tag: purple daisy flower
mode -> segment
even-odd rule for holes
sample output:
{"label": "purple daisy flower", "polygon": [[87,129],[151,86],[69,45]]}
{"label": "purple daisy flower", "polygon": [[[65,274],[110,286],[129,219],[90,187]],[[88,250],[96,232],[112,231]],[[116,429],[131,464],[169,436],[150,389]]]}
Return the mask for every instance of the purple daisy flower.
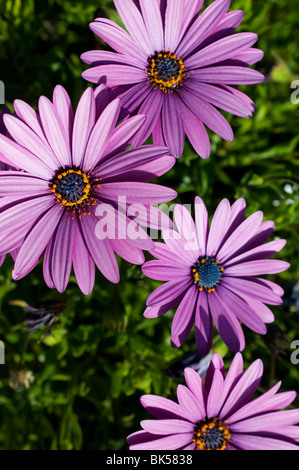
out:
{"label": "purple daisy flower", "polygon": [[153,420],[145,420],[141,422],[142,430],[130,435],[127,440],[131,450],[299,450],[299,427],[294,425],[299,424],[299,409],[282,410],[292,403],[296,396],[295,392],[289,392],[277,393],[281,385],[281,381],[259,397],[251,400],[259,385],[263,374],[263,362],[258,358],[243,374],[243,360],[241,354],[237,352],[227,373],[225,375],[223,360],[218,354],[214,354],[204,381],[192,368],[185,368],[185,378],[187,387],[180,384],[177,389],[177,395],[178,403],[160,396],[148,395],[141,397],[141,402],[145,409],[157,419]]}
{"label": "purple daisy flower", "polygon": [[[0,171],[0,209],[1,213],[0,228],[0,256],[14,249],[19,249],[13,271],[13,279],[17,280],[28,274],[43,256],[44,277],[48,286],[63,292],[67,286],[72,267],[80,288],[84,294],[89,294],[93,288],[95,276],[95,264],[105,277],[113,283],[119,282],[119,271],[115,253],[135,265],[144,263],[143,250],[153,249],[153,242],[144,230],[130,217],[126,215],[126,207],[118,207],[118,197],[122,197],[127,204],[139,203],[150,209],[150,204],[159,204],[176,198],[176,192],[163,186],[145,182],[168,171],[176,163],[166,147],[150,145],[126,151],[133,137],[145,120],[144,116],[132,117],[115,128],[120,109],[119,99],[109,102],[108,90],[102,85],[94,92],[90,87],[83,93],[74,116],[69,96],[62,86],[56,86],[53,96],[53,103],[43,95],[39,101],[39,114],[21,99],[14,102],[16,116],[4,115],[4,123],[12,139],[0,134],[0,160],[4,159],[24,171]],[[100,240],[95,228],[99,222],[97,211],[103,203],[112,210],[116,206],[115,216],[117,228],[121,217],[121,229],[129,226],[143,235],[135,239],[111,234],[107,230],[107,237]]]}
{"label": "purple daisy flower", "polygon": [[150,0],[113,0],[128,33],[108,19],[99,18],[90,24],[91,30],[117,52],[95,50],[84,53],[81,57],[84,62],[94,66],[83,73],[82,77],[94,83],[106,83],[122,101],[122,117],[138,114],[144,114],[148,117],[146,123],[132,141],[132,145],[141,145],[152,133],[154,144],[165,144],[176,158],[182,156],[186,134],[197,153],[203,158],[208,158],[210,154],[210,142],[206,127],[228,141],[234,140],[232,128],[224,117],[214,106],[232,114],[243,117],[250,117],[255,109],[254,104],[248,96],[231,86],[258,83],[264,80],[264,75],[248,67],[263,58],[263,51],[252,47],[258,38],[256,34],[248,33],[230,34],[241,24],[244,14],[241,10],[229,12],[230,0],[216,0],[198,17],[204,0]]}
{"label": "purple daisy flower", "polygon": [[260,210],[243,221],[246,204],[244,199],[239,199],[231,206],[227,199],[222,200],[215,211],[210,227],[207,210],[202,200],[196,196],[195,203],[195,224],[187,208],[181,205],[175,205],[174,218],[178,231],[163,229],[162,234],[166,244],[155,242],[155,249],[152,253],[156,259],[144,264],[142,269],[145,275],[153,279],[166,282],[148,296],[145,317],[152,318],[162,315],[179,304],[172,323],[171,340],[174,347],[180,346],[186,339],[194,323],[195,325],[195,338],[200,355],[205,356],[211,348],[213,335],[213,320],[223,340],[230,349],[235,352],[243,350],[245,345],[244,335],[240,322],[252,330],[260,334],[266,334],[266,323],[274,322],[274,315],[265,304],[278,305],[282,303],[283,290],[273,282],[256,276],[278,273],[287,269],[290,265],[285,261],[266,259],[281,250],[285,246],[286,240],[277,240],[264,243],[273,232],[275,224],[271,221],[262,222],[263,214]]}
{"label": "purple daisy flower", "polygon": [[[5,135],[7,136],[8,134],[3,121],[3,116],[6,114],[10,114],[9,108],[5,108],[1,110],[0,115],[0,134]],[[0,172],[9,170],[13,170],[16,168],[14,168],[7,163],[5,163],[6,159],[3,155],[2,157],[4,161],[0,161]],[[1,267],[5,260],[6,256],[6,254],[2,254],[4,255],[0,255],[0,267]],[[14,257],[16,253],[13,252],[12,255]]]}

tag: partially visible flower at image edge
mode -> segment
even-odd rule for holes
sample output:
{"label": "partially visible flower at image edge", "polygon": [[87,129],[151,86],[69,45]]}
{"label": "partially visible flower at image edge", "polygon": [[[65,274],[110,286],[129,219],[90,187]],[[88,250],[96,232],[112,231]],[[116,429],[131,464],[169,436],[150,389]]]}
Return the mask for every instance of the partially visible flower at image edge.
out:
{"label": "partially visible flower at image edge", "polygon": [[[10,114],[10,112],[8,108],[3,108],[0,113],[0,134],[7,135],[7,131],[4,124],[3,120],[3,116],[6,114]],[[0,161],[0,172],[3,171],[10,170],[14,170],[16,169],[2,161]],[[6,256],[6,254],[2,254],[4,255],[0,255],[0,267],[1,267],[5,260]],[[15,259],[17,254],[18,250],[16,250],[11,253],[13,259]]]}
{"label": "partially visible flower at image edge", "polygon": [[230,35],[243,21],[244,13],[240,10],[229,12],[230,0],[217,0],[210,5],[198,16],[203,4],[203,0],[138,0],[114,0],[115,6],[127,31],[108,19],[98,18],[90,24],[91,30],[117,52],[94,50],[83,53],[80,58],[92,67],[83,72],[82,77],[93,83],[105,83],[122,102],[122,117],[138,114],[145,114],[148,120],[132,141],[133,146],[142,144],[152,134],[154,143],[169,147],[172,155],[178,158],[182,155],[185,141],[185,133],[197,153],[203,158],[208,158],[210,154],[210,141],[206,127],[227,141],[233,141],[234,137],[232,128],[226,119],[215,107],[234,115],[247,118],[252,116],[255,106],[252,100],[244,93],[230,85],[242,85],[255,84],[263,81],[265,77],[259,72],[249,67],[262,59],[264,54],[261,50],[252,47],[258,38],[257,34],[244,32]]}
{"label": "partially visible flower at image edge", "polygon": [[226,375],[223,360],[219,354],[214,353],[204,381],[192,368],[185,368],[185,378],[187,386],[180,384],[177,388],[177,395],[178,403],[163,397],[152,395],[145,395],[141,397],[141,404],[156,420],[147,419],[141,422],[142,429],[128,436],[127,441],[131,450],[299,450],[299,426],[299,409],[283,410],[294,401],[296,395],[295,391],[277,393],[282,383],[279,382],[266,392],[256,398],[251,399],[257,390],[263,375],[263,362],[259,359],[253,362],[247,370],[243,373],[243,359],[241,353],[236,354]]}
{"label": "partially visible flower at image edge", "polygon": [[[127,150],[132,138],[144,123],[145,116],[135,116],[115,127],[119,117],[120,103],[118,99],[110,101],[108,90],[102,85],[95,92],[89,87],[81,97],[74,116],[70,99],[64,88],[59,85],[54,88],[53,102],[43,95],[39,98],[38,113],[26,103],[20,100],[14,100],[15,116],[4,115],[4,123],[10,136],[0,135],[0,159],[24,171],[0,171],[0,256],[18,248],[13,271],[13,279],[18,280],[26,276],[43,257],[43,275],[48,286],[62,292],[66,289],[72,268],[81,291],[87,295],[92,291],[95,280],[95,265],[110,282],[119,283],[119,271],[116,254],[133,264],[142,264],[144,260],[143,250],[153,249],[154,244],[150,237],[131,216],[127,216],[127,207],[119,208],[118,199],[124,197],[126,205],[142,204],[146,211],[142,225],[151,224],[147,217],[150,211],[158,210],[153,205],[167,202],[176,197],[176,191],[160,185],[146,182],[167,172],[176,163],[166,147],[151,145]],[[108,229],[106,238],[101,239],[97,236],[96,227],[99,220],[96,212],[101,204],[113,208],[116,228],[119,216],[124,230],[129,226],[144,235],[134,239],[126,236],[119,240],[117,232],[110,235]]]}
{"label": "partially visible flower at image edge", "polygon": [[171,342],[173,347],[179,347],[186,339],[194,324],[197,347],[200,355],[205,356],[211,349],[213,337],[213,322],[226,345],[235,353],[245,348],[245,338],[241,323],[256,333],[265,334],[267,330],[265,324],[274,322],[274,313],[264,304],[277,305],[282,304],[283,289],[274,282],[257,276],[279,273],[289,268],[290,263],[276,259],[266,259],[281,251],[287,240],[279,239],[265,243],[273,232],[275,225],[273,221],[263,221],[263,211],[257,211],[244,220],[246,202],[242,197],[231,205],[227,199],[223,199],[217,207],[210,225],[206,206],[200,198],[196,196],[194,205],[195,223],[188,209],[179,203],[174,207],[174,220],[178,231],[174,230],[161,230],[165,243],[155,242],[155,249],[151,254],[157,259],[146,262],[142,268],[144,274],[152,279],[165,282],[149,295],[144,316],[148,318],[156,318],[177,307],[172,323]]}

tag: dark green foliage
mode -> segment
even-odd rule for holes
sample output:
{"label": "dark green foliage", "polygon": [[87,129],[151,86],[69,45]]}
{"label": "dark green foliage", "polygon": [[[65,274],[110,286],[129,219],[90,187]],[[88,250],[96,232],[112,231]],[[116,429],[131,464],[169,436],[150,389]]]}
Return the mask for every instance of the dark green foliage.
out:
{"label": "dark green foliage", "polygon": [[[169,340],[173,311],[153,321],[142,317],[147,297],[159,283],[146,279],[139,268],[120,260],[121,284],[113,286],[98,273],[94,292],[86,298],[82,295],[73,278],[63,296],[46,288],[40,265],[27,277],[16,283],[11,280],[12,260],[8,256],[0,272],[0,337],[6,345],[6,364],[0,366],[0,449],[126,449],[125,436],[139,429],[139,421],[148,416],[139,403],[139,397],[146,392],[174,398],[176,385],[184,379],[169,377],[165,371],[185,354],[194,352],[195,346],[192,334],[180,350],[171,349]],[[298,5],[293,0],[232,0],[231,8],[245,10],[245,19],[238,31],[257,32],[260,38],[257,46],[265,51],[265,59],[257,66],[267,77],[265,83],[241,88],[255,101],[257,111],[251,119],[228,117],[235,132],[235,142],[227,143],[211,133],[212,149],[211,156],[206,162],[200,159],[187,142],[183,156],[172,170],[158,181],[179,191],[176,202],[192,204],[196,194],[203,198],[211,215],[221,199],[245,197],[247,201],[247,215],[258,210],[263,210],[265,219],[276,221],[275,236],[287,239],[287,244],[280,257],[291,263],[291,270],[271,278],[288,290],[299,277],[298,262],[299,228],[299,149],[298,120],[299,106],[291,103],[291,84],[299,75],[298,33],[299,29]],[[59,83],[65,87],[75,104],[88,84],[80,76],[86,65],[80,61],[80,53],[106,45],[93,35],[88,25],[95,17],[104,16],[119,22],[113,3],[107,0],[78,0],[74,2],[63,0],[0,0],[0,44],[1,78],[6,88],[6,105],[13,109],[13,99],[20,98],[35,106],[41,93],[51,98],[54,86]],[[298,389],[299,367],[290,362],[291,342],[299,337],[299,313],[291,303],[284,307],[273,307],[277,321],[264,338],[244,328],[247,344],[244,354],[246,366],[259,357],[264,361],[265,371],[260,392],[281,379],[283,390]],[[14,300],[22,300],[34,307],[48,300],[66,301],[66,308],[52,329],[53,337],[47,335],[39,341],[44,329],[28,336],[24,323],[25,315],[21,307],[9,304]],[[221,353],[229,366],[232,356],[215,332],[213,350]]]}

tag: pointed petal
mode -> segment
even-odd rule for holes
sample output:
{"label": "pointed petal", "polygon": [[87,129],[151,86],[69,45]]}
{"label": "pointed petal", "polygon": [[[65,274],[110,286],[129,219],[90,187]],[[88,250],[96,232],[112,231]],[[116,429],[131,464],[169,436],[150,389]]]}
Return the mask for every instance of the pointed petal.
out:
{"label": "pointed petal", "polygon": [[62,213],[60,206],[54,205],[42,216],[30,231],[21,247],[14,266],[13,275],[14,280],[20,279],[30,272],[37,263],[52,236],[61,217]]}
{"label": "pointed petal", "polygon": [[207,416],[212,418],[217,417],[223,402],[222,392],[223,390],[223,376],[220,370],[215,370],[207,401]]}
{"label": "pointed petal", "polygon": [[161,15],[159,7],[157,2],[148,2],[148,0],[140,0],[140,4],[141,10],[147,31],[149,36],[151,40],[151,43],[156,51],[160,51],[164,49],[164,40],[163,27]]}
{"label": "pointed petal", "polygon": [[159,117],[164,99],[163,93],[160,93],[160,90],[152,90],[150,94],[146,98],[139,109],[138,114],[146,115],[147,118],[145,123],[141,130],[135,136],[132,141],[132,146],[134,147],[142,145],[147,139],[149,137],[155,126]]}
{"label": "pointed petal", "polygon": [[52,256],[50,261],[51,265],[50,270],[52,275],[52,279],[57,290],[61,293],[66,289],[69,279],[71,273],[74,244],[74,237],[75,233],[74,229],[75,221],[70,218],[69,214],[65,214],[61,219],[56,231],[53,236],[54,237],[52,249]]}
{"label": "pointed petal", "polygon": [[223,407],[219,416],[220,419],[224,419],[227,418],[247,403],[255,392],[261,380],[263,373],[263,365],[262,360],[258,359],[252,363],[240,379],[228,397]]}
{"label": "pointed petal", "polygon": [[75,230],[75,235],[73,255],[73,266],[75,275],[79,286],[84,295],[89,295],[94,287],[95,277],[95,264],[88,250],[84,240],[77,220],[74,220]]}
{"label": "pointed petal", "polygon": [[183,343],[186,337],[187,337],[194,322],[194,312],[198,295],[197,290],[195,287],[189,289],[180,303],[177,309],[172,323],[171,334],[171,340],[175,345]]}
{"label": "pointed petal", "polygon": [[169,2],[168,0],[165,15],[165,40],[164,49],[166,50],[170,49],[173,53],[176,51],[180,37],[181,27],[184,13],[183,9],[184,5],[183,2],[173,1]]}
{"label": "pointed petal", "polygon": [[[102,18],[98,18],[89,25],[92,31],[96,34],[112,48],[118,52],[127,56],[132,56],[135,58],[139,58],[142,50],[139,46],[139,42],[135,43],[130,35],[122,28],[112,21],[108,19]],[[144,53],[144,57],[146,58],[146,54]]]}
{"label": "pointed petal", "polygon": [[69,148],[71,149],[74,115],[70,98],[68,94],[65,89],[61,85],[57,85],[54,90],[53,95],[53,103],[61,122],[65,140]]}
{"label": "pointed petal", "polygon": [[[30,173],[43,179],[50,180],[52,176],[52,171],[38,158],[26,149],[5,136],[0,134],[0,159],[6,163],[7,162],[16,168],[20,168]],[[2,154],[5,157],[2,160]]]}
{"label": "pointed petal", "polygon": [[162,110],[162,125],[163,133],[167,147],[170,149],[172,155],[176,158],[178,158],[182,155],[184,148],[185,139],[183,123],[180,111],[180,101],[178,97],[174,94],[169,94],[166,98],[163,103]]}
{"label": "pointed petal", "polygon": [[73,131],[72,148],[72,157],[73,165],[78,167],[82,166],[82,164],[88,140],[95,123],[95,99],[93,91],[91,88],[87,88],[81,97],[77,107],[75,115]]}
{"label": "pointed petal", "polygon": [[164,419],[159,421],[155,420],[144,420],[140,423],[142,428],[147,432],[156,434],[161,435],[177,434],[186,433],[193,433],[194,429],[194,424],[187,421],[174,419]]}
{"label": "pointed petal", "polygon": [[90,253],[94,261],[98,268],[106,278],[115,284],[119,282],[119,271],[117,261],[114,253],[111,247],[108,239],[99,240],[96,236],[96,226],[97,220],[93,214],[89,216],[84,216],[80,221],[80,228],[84,237],[85,245],[87,246]]}
{"label": "pointed petal", "polygon": [[148,56],[154,53],[154,47],[150,39],[145,26],[141,13],[132,1],[133,0],[128,0],[125,2],[122,0],[115,0],[115,5],[122,20],[127,30],[134,41]]}
{"label": "pointed petal", "polygon": [[110,138],[115,128],[116,123],[118,118],[120,107],[120,102],[117,98],[116,100],[112,101],[102,113],[95,125],[90,135],[88,143],[86,149],[84,157],[83,169],[87,171],[95,167],[104,153]]}
{"label": "pointed petal", "polygon": [[187,419],[182,408],[178,404],[171,400],[163,397],[162,397],[149,394],[142,396],[140,400],[143,406],[146,410],[148,412],[156,418],[161,419],[176,419],[180,418]]}
{"label": "pointed petal", "polygon": [[192,78],[197,80],[201,82],[210,83],[229,85],[256,84],[264,81],[265,77],[259,72],[253,69],[247,68],[240,66],[224,65],[220,66],[209,67],[201,69],[197,69],[192,72]]}
{"label": "pointed petal", "polygon": [[198,352],[201,357],[207,355],[210,350],[212,345],[213,335],[213,327],[212,318],[210,314],[208,304],[206,291],[202,291],[198,296],[195,314],[195,338]]}
{"label": "pointed petal", "polygon": [[221,243],[225,233],[227,230],[229,225],[231,209],[229,201],[227,199],[223,199],[217,207],[212,220],[209,233],[206,254],[207,252],[207,256],[214,256],[217,252],[217,257],[219,257],[218,248]]}
{"label": "pointed petal", "polygon": [[184,62],[187,69],[194,69],[208,66],[227,59],[241,53],[250,47],[257,41],[258,37],[255,33],[238,33],[231,36],[218,40],[202,49],[193,55]]}
{"label": "pointed petal", "polygon": [[42,161],[47,168],[52,175],[60,164],[59,160],[54,153],[49,145],[44,140],[40,139],[38,135],[28,126],[19,119],[13,116],[9,115],[4,115],[4,121],[6,126],[10,134],[17,143],[30,152],[34,155],[36,160]]}
{"label": "pointed petal", "polygon": [[70,148],[68,144],[62,131],[63,126],[60,119],[58,114],[54,106],[49,99],[42,95],[39,100],[39,111],[40,117],[45,134],[50,145],[57,158],[62,166],[71,165],[72,162]]}
{"label": "pointed petal", "polygon": [[199,17],[193,24],[190,28],[181,42],[176,52],[178,56],[183,57],[190,54],[193,50],[201,44],[209,35],[211,31],[216,28],[218,24],[224,16],[228,9],[230,4],[230,0],[216,0],[208,7],[204,11]]}
{"label": "pointed petal", "polygon": [[194,94],[192,89],[186,87],[180,91],[180,97],[193,113],[209,128],[214,132],[224,139],[228,141],[233,141],[234,137],[232,129],[230,125],[221,113],[217,110],[211,105]]}
{"label": "pointed petal", "polygon": [[216,291],[208,295],[208,303],[210,308],[211,314],[215,323],[217,329],[221,337],[230,350],[235,352],[242,351],[245,346],[245,341],[243,332],[238,320],[237,320],[236,316],[231,314],[225,307],[221,301]]}
{"label": "pointed petal", "polygon": [[299,447],[296,445],[282,440],[276,439],[271,438],[263,436],[258,436],[247,434],[233,434],[232,438],[234,443],[242,450],[275,450],[273,451],[282,450],[299,450]]}

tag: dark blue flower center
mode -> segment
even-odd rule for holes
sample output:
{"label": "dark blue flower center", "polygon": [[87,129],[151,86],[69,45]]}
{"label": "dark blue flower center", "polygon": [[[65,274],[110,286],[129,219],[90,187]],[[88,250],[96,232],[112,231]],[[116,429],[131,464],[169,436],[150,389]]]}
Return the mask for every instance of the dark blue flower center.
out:
{"label": "dark blue flower center", "polygon": [[195,443],[198,450],[225,450],[230,439],[230,435],[229,430],[224,423],[217,419],[206,419],[206,420],[198,422],[194,432],[193,442]]}
{"label": "dark blue flower center", "polygon": [[185,73],[185,68],[181,59],[174,54],[169,51],[161,51],[152,56],[148,60],[148,65],[147,69],[148,77],[149,82],[153,84],[154,88],[159,88],[166,93],[172,92],[176,88],[180,87],[184,79],[186,78]]}
{"label": "dark blue flower center", "polygon": [[[69,168],[59,171],[51,182],[50,187],[51,192],[55,195],[56,199],[63,207],[74,210],[73,212],[80,210],[80,214],[84,215],[91,213],[86,211],[87,207],[95,204],[95,200],[92,195],[92,190],[95,183],[99,179],[95,178],[91,179],[90,175],[77,168]],[[96,186],[100,189],[100,184]]]}
{"label": "dark blue flower center", "polygon": [[194,282],[198,287],[200,291],[204,289],[209,292],[215,291],[216,286],[220,284],[220,281],[223,274],[224,269],[219,262],[215,257],[200,257],[197,261],[191,268],[192,275]]}
{"label": "dark blue flower center", "polygon": [[90,184],[88,175],[80,170],[68,169],[58,174],[52,186],[52,191],[64,206],[71,206],[80,204],[87,199],[90,193],[91,186]]}

